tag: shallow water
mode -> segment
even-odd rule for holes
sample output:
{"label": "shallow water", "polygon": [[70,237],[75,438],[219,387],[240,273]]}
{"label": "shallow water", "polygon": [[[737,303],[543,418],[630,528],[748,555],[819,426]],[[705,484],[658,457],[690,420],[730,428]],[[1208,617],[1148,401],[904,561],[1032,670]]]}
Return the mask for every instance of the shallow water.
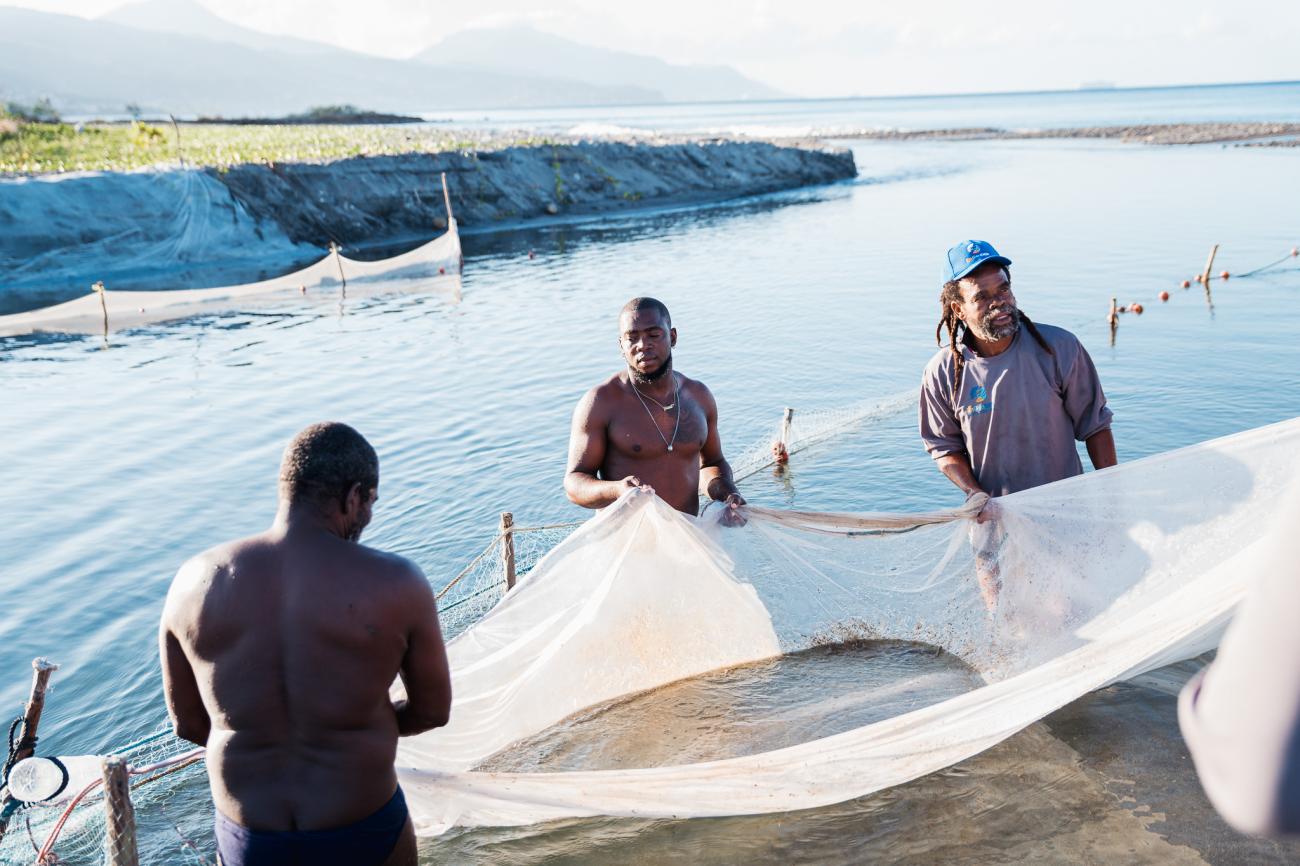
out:
{"label": "shallow water", "polygon": [[[1130,459],[1295,416],[1300,409],[1300,273],[1293,264],[1256,278],[1213,283],[1212,307],[1201,289],[1176,286],[1201,268],[1210,244],[1223,243],[1217,267],[1238,272],[1277,258],[1299,241],[1300,151],[1218,148],[1146,148],[1099,142],[856,143],[859,182],[724,206],[467,239],[464,296],[419,295],[359,302],[343,309],[230,314],[116,335],[107,350],[94,338],[0,341],[0,457],[9,470],[0,515],[0,705],[16,713],[27,689],[29,658],[47,654],[62,663],[42,726],[42,751],[55,754],[104,750],[156,729],[163,719],[154,639],[164,588],[182,559],[219,540],[260,529],[273,515],[279,449],[300,426],[331,416],[354,424],[377,445],[384,472],[370,543],[411,556],[439,586],[488,540],[503,509],[525,525],[582,517],[560,490],[570,410],[582,391],[618,366],[614,315],[627,297],[648,292],[668,302],[679,331],[678,368],[709,383],[719,401],[722,438],[730,452],[771,435],[785,405],[804,411],[888,397],[913,387],[934,346],[938,263],[945,247],[966,235],[991,240],[1012,259],[1019,303],[1035,319],[1072,328],[1093,354],[1114,412],[1120,459]],[[433,859],[561,860],[603,862],[625,847],[650,860],[719,862],[783,856],[845,861],[887,843],[892,859],[932,862],[953,854],[925,828],[950,818],[996,852],[1037,851],[1071,833],[1098,834],[1115,799],[1094,785],[1062,805],[1060,778],[1077,781],[1074,753],[1036,729],[956,769],[849,806],[788,816],[692,822],[579,822],[536,830],[463,832],[428,847]],[[742,486],[753,502],[825,509],[912,509],[955,504],[961,497],[930,465],[905,406],[798,455],[787,472],[761,472]],[[173,816],[206,847],[201,780],[168,805]],[[1103,318],[1111,295],[1146,303],[1145,316],[1125,316],[1113,347]],[[155,853],[177,851],[176,837],[163,834]]]}

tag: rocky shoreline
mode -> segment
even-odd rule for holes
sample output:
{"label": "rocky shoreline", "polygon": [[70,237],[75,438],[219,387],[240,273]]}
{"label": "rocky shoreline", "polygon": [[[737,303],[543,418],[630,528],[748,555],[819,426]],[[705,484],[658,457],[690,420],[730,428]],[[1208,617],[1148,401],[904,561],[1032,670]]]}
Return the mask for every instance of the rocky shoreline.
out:
{"label": "rocky shoreline", "polygon": [[556,220],[714,202],[852,179],[857,171],[850,151],[813,142],[785,143],[709,139],[570,141],[458,151],[355,157],[324,162],[250,163],[221,168],[74,173],[0,178],[0,314],[26,310],[81,296],[96,279],[118,289],[194,288],[251,281],[283,273],[317,259],[332,240],[352,253],[427,240],[447,226],[440,176],[446,172],[454,216],[465,234]]}

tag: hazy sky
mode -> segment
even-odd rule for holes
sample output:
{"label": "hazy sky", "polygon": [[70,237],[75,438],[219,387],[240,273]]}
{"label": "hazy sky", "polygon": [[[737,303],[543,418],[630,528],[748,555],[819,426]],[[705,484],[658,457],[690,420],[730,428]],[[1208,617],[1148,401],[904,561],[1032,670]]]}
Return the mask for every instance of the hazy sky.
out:
{"label": "hazy sky", "polygon": [[[478,0],[452,3],[433,0],[198,0],[215,14],[260,31],[291,34],[383,56],[406,57],[437,41],[441,35],[469,27],[525,23],[587,43],[658,56],[676,62],[723,63],[796,96],[832,96],[1071,88],[1085,82],[1109,82],[1124,86],[1158,84],[1300,79],[1300,0],[986,0],[896,0],[892,2],[831,0],[657,0]],[[0,0],[4,4],[93,17],[123,4],[121,0]]]}

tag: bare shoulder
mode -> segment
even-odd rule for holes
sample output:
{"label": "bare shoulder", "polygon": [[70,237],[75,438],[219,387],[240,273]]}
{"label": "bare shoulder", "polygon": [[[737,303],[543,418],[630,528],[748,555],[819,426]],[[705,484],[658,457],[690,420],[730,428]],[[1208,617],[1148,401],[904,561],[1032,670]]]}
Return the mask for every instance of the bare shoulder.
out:
{"label": "bare shoulder", "polygon": [[702,382],[678,373],[682,392],[688,395],[693,400],[701,405],[708,411],[716,411],[716,401],[710,389]]}
{"label": "bare shoulder", "polygon": [[389,587],[402,599],[419,599],[431,593],[429,581],[420,567],[412,561],[400,555],[358,544],[354,548],[361,559],[363,567],[368,579],[375,580]]}
{"label": "bare shoulder", "polygon": [[623,374],[619,372],[613,374],[590,389],[587,393],[587,397],[594,401],[601,401],[623,397],[626,391],[626,386]]}
{"label": "bare shoulder", "polygon": [[579,402],[575,414],[583,416],[598,416],[604,408],[621,399],[626,391],[620,373],[616,373],[587,390]]}
{"label": "bare shoulder", "polygon": [[258,536],[221,543],[190,558],[181,565],[173,579],[168,592],[163,617],[164,624],[181,622],[194,613],[214,583],[250,556],[256,556],[267,542]]}

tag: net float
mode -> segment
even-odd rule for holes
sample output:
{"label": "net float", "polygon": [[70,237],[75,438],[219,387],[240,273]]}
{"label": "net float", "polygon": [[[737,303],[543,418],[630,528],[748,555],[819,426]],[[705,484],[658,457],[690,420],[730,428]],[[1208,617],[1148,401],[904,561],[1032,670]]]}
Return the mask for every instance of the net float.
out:
{"label": "net float", "polygon": [[1184,279],[1181,283],[1181,287],[1185,289],[1189,288],[1190,286],[1190,281]]}
{"label": "net float", "polygon": [[[1167,302],[1170,296],[1168,291],[1161,291],[1159,294],[1159,299],[1163,302]],[[1184,287],[1186,287],[1186,282],[1184,282]]]}

